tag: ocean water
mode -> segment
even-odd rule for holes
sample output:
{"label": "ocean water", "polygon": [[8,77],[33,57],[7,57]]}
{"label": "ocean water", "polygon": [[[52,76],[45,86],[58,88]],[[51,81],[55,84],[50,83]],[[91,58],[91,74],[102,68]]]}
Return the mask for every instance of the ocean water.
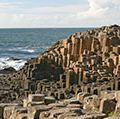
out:
{"label": "ocean water", "polygon": [[39,54],[43,52],[60,39],[62,39],[66,38],[72,34],[76,32],[83,32],[88,30],[91,28],[41,28],[39,29],[0,29],[0,70],[6,68],[10,67],[14,67],[17,70],[21,68],[25,63],[28,59],[36,57]]}

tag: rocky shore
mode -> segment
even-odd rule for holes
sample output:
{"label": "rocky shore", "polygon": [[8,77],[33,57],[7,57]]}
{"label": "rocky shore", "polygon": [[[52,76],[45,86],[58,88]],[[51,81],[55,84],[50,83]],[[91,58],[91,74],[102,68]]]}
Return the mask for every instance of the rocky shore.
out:
{"label": "rocky shore", "polygon": [[45,52],[41,54],[36,58],[28,61],[23,68],[18,71],[13,72],[9,74],[3,75],[0,78],[0,107],[1,111],[0,118],[7,119],[120,119],[120,56],[120,26],[116,25],[106,26],[99,28],[93,29],[89,31],[85,32],[78,32],[65,39],[60,40]]}

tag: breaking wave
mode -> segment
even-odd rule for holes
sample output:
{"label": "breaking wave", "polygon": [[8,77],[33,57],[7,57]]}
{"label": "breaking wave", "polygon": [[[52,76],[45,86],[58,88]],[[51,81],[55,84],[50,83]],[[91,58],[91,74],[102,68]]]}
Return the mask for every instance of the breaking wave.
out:
{"label": "breaking wave", "polygon": [[24,60],[12,58],[2,57],[4,58],[0,58],[0,70],[2,70],[6,68],[12,67],[16,70],[18,70],[22,68],[26,62],[26,60]]}

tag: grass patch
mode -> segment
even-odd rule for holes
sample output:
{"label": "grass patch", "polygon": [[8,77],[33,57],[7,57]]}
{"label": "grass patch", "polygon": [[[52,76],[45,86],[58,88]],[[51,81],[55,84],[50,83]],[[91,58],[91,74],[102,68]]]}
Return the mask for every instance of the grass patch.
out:
{"label": "grass patch", "polygon": [[116,115],[116,113],[114,112],[110,112],[109,114],[108,112],[108,117],[111,117]]}

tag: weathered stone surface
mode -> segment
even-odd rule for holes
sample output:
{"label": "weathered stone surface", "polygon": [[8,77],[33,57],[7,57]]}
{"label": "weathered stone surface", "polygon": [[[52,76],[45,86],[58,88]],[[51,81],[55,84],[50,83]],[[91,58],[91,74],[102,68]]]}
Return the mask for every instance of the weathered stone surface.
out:
{"label": "weathered stone surface", "polygon": [[12,113],[10,117],[10,119],[15,119],[19,118],[20,119],[24,119],[25,118],[26,119],[27,117],[27,108],[21,107],[15,107],[15,108]]}
{"label": "weathered stone surface", "polygon": [[73,98],[74,99],[68,99],[64,100],[64,103],[67,104],[80,104],[82,103],[78,100]]}
{"label": "weathered stone surface", "polygon": [[[2,119],[4,118],[4,115],[5,117],[10,114],[11,112],[8,111],[8,110],[6,111],[6,109],[5,108],[7,107],[12,109],[14,107],[19,105],[18,103],[2,103],[0,104],[0,117]],[[5,113],[5,112],[7,112]],[[7,114],[6,114],[7,113]],[[9,114],[8,114],[9,113]]]}
{"label": "weathered stone surface", "polygon": [[10,117],[15,109],[15,106],[11,106],[9,107],[5,107],[4,112],[4,119],[10,119]]}
{"label": "weathered stone surface", "polygon": [[15,118],[18,119],[28,119],[28,114],[20,114]]}
{"label": "weathered stone surface", "polygon": [[74,117],[74,116],[63,118],[66,119],[103,119],[107,116],[106,115],[101,113],[99,114],[94,114],[88,115],[78,116]]}
{"label": "weathered stone surface", "polygon": [[120,115],[120,105],[119,101],[116,105],[115,111],[115,115]]}
{"label": "weathered stone surface", "polygon": [[116,116],[111,116],[113,117],[108,117],[103,119],[120,119],[119,115],[118,117]]}
{"label": "weathered stone surface", "polygon": [[45,97],[44,101],[46,105],[47,104],[48,106],[48,104],[55,103],[55,98],[51,97]]}
{"label": "weathered stone surface", "polygon": [[33,106],[28,108],[28,111],[29,119],[39,119],[39,117],[42,112],[48,111],[53,108],[50,107],[45,105],[36,105],[38,106]]}
{"label": "weathered stone surface", "polygon": [[[46,51],[38,56],[37,58],[34,58],[28,61],[22,69],[11,74],[5,75],[0,76],[0,103],[3,102],[17,102],[24,107],[20,107],[13,109],[13,112],[11,112],[12,108],[5,107],[5,114],[7,118],[11,114],[10,119],[21,118],[27,118],[28,108],[33,109],[33,113],[28,113],[31,114],[30,118],[34,118],[36,114],[38,119],[38,117],[45,119],[55,119],[57,118],[62,119],[70,117],[87,118],[92,118],[99,119],[103,118],[101,114],[97,115],[98,110],[107,114],[115,111],[119,115],[120,93],[118,90],[120,90],[120,26],[113,25],[111,26],[107,26],[91,30],[83,33],[79,32],[75,33],[66,39],[59,40],[59,41]],[[51,110],[41,112],[41,109],[32,107],[41,106],[42,105],[51,106]],[[4,110],[4,106],[0,106],[1,112],[1,116]],[[62,105],[57,102],[62,101]],[[83,113],[85,115],[79,115]],[[91,114],[94,112],[96,114]]]}
{"label": "weathered stone surface", "polygon": [[116,111],[115,110],[116,104],[115,100],[111,100],[109,99],[103,98],[100,103],[100,112],[108,114],[108,113]]}
{"label": "weathered stone surface", "polygon": [[43,95],[45,94],[29,94],[28,98],[28,102],[38,102],[43,101],[45,96]]}
{"label": "weathered stone surface", "polygon": [[84,92],[80,93],[78,93],[77,98],[77,100],[80,100],[80,102],[83,102],[84,98],[90,96],[91,94]]}
{"label": "weathered stone surface", "polygon": [[98,110],[99,108],[100,103],[100,99],[97,95],[93,95],[91,96],[85,97],[83,103],[83,109],[90,111]]}

